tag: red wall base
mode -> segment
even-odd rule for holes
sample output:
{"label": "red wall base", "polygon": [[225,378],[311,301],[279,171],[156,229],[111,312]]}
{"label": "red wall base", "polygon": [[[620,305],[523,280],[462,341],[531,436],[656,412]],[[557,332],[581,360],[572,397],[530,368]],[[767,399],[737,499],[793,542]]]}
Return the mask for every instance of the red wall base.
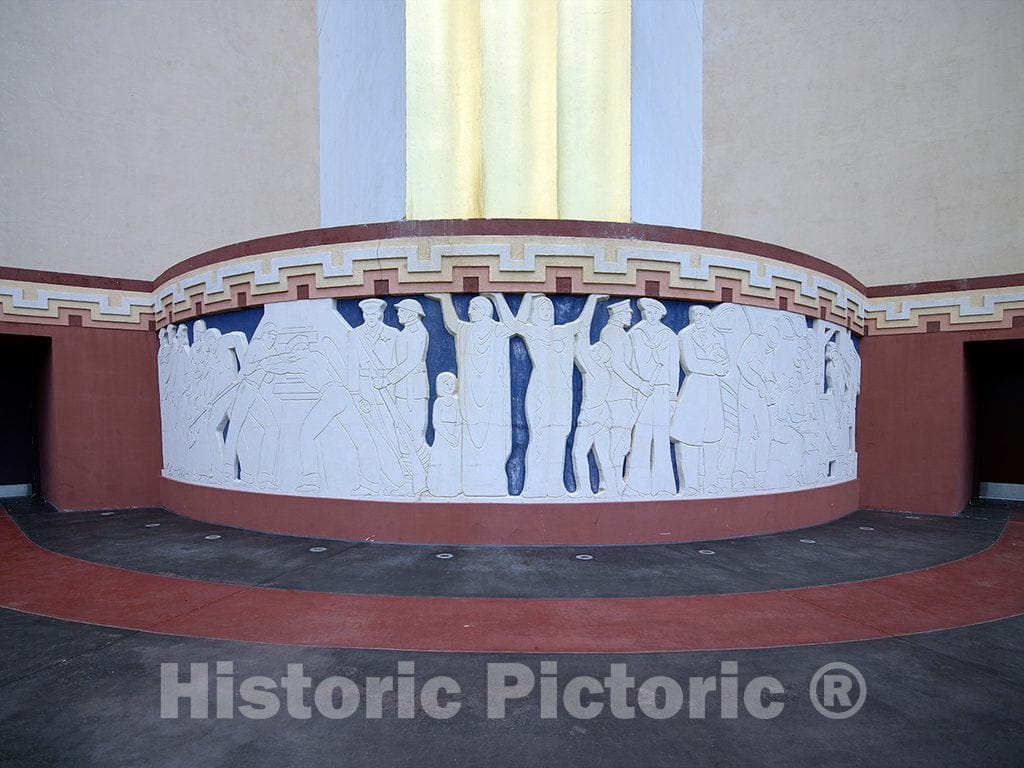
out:
{"label": "red wall base", "polygon": [[276,533],[315,537],[404,543],[524,545],[578,544],[583,545],[659,543],[737,537],[816,525],[841,517],[858,508],[858,481],[792,492],[720,499],[562,504],[401,503],[315,498],[267,494],[202,486],[161,478],[163,506],[180,514],[209,522]]}
{"label": "red wall base", "polygon": [[862,384],[858,407],[858,449],[862,507],[954,516],[963,509],[973,494],[974,418],[974,396],[965,348],[966,343],[1024,338],[1024,327],[1004,330],[947,332],[863,337],[859,347],[862,363]]}
{"label": "red wall base", "polygon": [[155,333],[7,322],[0,324],[0,333],[51,338],[51,351],[40,395],[40,474],[44,498],[61,510],[116,508],[158,505],[161,450]]}

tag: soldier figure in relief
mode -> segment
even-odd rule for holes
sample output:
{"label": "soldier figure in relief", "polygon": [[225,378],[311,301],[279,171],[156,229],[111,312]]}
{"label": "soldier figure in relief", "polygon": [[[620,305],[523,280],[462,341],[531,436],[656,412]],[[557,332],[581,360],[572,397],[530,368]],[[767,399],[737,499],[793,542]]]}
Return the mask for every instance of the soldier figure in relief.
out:
{"label": "soldier figure in relief", "polygon": [[[368,298],[359,302],[364,322],[349,331],[348,388],[355,398],[369,433],[374,439],[380,461],[381,480],[386,484],[380,489],[385,495],[400,492],[413,475],[415,455],[409,455],[400,441],[397,407],[391,394],[376,385],[387,378],[395,366],[395,343],[399,332],[383,322],[386,301],[376,298]],[[425,478],[425,472],[420,465],[418,475]]]}
{"label": "soldier figure in relief", "polygon": [[403,299],[396,304],[398,318],[403,327],[395,338],[394,354],[395,366],[384,376],[379,377],[374,384],[379,389],[387,388],[393,392],[398,412],[405,423],[398,428],[406,427],[418,449],[424,442],[426,433],[429,392],[427,377],[426,360],[429,339],[427,331],[422,322],[423,310],[419,302],[413,299]]}

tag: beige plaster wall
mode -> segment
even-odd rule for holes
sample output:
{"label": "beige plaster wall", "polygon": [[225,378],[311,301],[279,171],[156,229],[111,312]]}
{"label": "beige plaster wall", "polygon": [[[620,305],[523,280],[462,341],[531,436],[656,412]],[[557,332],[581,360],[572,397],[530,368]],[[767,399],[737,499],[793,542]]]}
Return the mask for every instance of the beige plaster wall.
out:
{"label": "beige plaster wall", "polygon": [[0,265],[150,279],[175,262],[214,247],[257,236],[319,226],[316,1],[309,0],[0,0]]}
{"label": "beige plaster wall", "polygon": [[1024,4],[1018,0],[705,0],[704,89],[703,227],[784,244],[840,264],[869,285],[1007,273],[1024,271]]}

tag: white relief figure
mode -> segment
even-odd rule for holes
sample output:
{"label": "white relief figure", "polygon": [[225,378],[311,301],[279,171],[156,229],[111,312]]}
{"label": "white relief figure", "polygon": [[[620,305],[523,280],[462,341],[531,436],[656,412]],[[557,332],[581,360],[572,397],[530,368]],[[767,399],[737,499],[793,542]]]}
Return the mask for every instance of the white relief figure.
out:
{"label": "white relief figure", "polygon": [[247,352],[248,341],[244,333],[236,332],[222,333],[216,328],[206,330],[209,363],[211,370],[210,390],[213,394],[210,402],[208,415],[206,419],[206,428],[212,447],[211,453],[214,460],[209,473],[220,480],[234,479],[234,475],[225,472],[225,431],[237,390],[241,383],[240,369]]}
{"label": "white relief figure", "polygon": [[751,320],[746,307],[725,303],[712,308],[712,324],[723,334],[729,366],[728,373],[719,379],[723,410],[723,437],[718,448],[718,487],[724,492],[731,492],[735,485],[735,475],[737,452],[739,441],[739,394],[741,378],[737,363],[743,345],[750,336]]}
{"label": "white relief figure", "polygon": [[[269,385],[267,372],[262,365],[263,361],[278,355],[278,328],[273,322],[262,321],[258,326],[241,362],[238,386],[228,410],[228,426],[222,454],[222,476],[233,478],[238,477],[243,483],[269,489],[276,488],[277,463],[280,429],[279,419],[272,406],[273,398],[272,389]],[[239,442],[244,431],[254,436],[249,451],[241,450]]]}
{"label": "white relief figure", "polygon": [[434,431],[434,441],[430,448],[430,459],[427,477],[427,489],[432,496],[440,498],[454,498],[462,492],[462,435],[457,376],[450,372],[441,372],[436,379],[436,388],[437,396],[433,405],[432,420]]}
{"label": "white relief figure", "polygon": [[212,479],[212,467],[213,459],[212,446],[207,434],[206,423],[209,413],[209,405],[212,398],[211,372],[206,323],[201,319],[197,319],[193,325],[192,333],[193,339],[185,388],[186,395],[185,464],[186,477],[204,481]]}
{"label": "white relief figure", "polygon": [[[383,484],[381,491],[387,495],[418,494],[426,488],[426,464],[428,456],[423,442],[414,436],[413,429],[399,412],[393,387],[388,387],[388,377],[396,367],[395,349],[398,330],[384,323],[385,300],[370,298],[359,302],[364,322],[350,330],[349,367],[350,389],[356,397],[370,434],[375,439]],[[369,406],[364,408],[361,400]]]}
{"label": "white relief figure", "polygon": [[177,325],[171,324],[166,327],[167,352],[165,360],[165,368],[161,375],[163,379],[166,393],[167,403],[162,429],[166,434],[167,449],[165,454],[163,471],[166,476],[174,476],[177,456],[177,437],[176,422],[180,404],[177,388],[177,370],[179,354],[178,344]]}
{"label": "white relief figure", "polygon": [[834,477],[837,462],[841,454],[843,446],[842,441],[841,392],[844,384],[841,363],[839,359],[836,345],[833,340],[826,344],[825,351],[825,394],[826,434],[830,447],[829,455],[830,463],[829,477]]}
{"label": "white relief figure", "polygon": [[[212,481],[217,460],[220,454],[220,444],[217,438],[212,421],[214,401],[218,392],[218,380],[223,373],[217,361],[216,345],[221,335],[217,329],[199,328],[201,321],[197,321],[193,331],[196,340],[195,345],[199,351],[197,359],[200,372],[197,381],[195,407],[191,422],[194,433],[194,441],[191,454],[193,462],[192,469],[194,476],[206,483]],[[227,384],[232,383],[229,377]]]}
{"label": "white relief figure", "polygon": [[[827,343],[825,351],[825,392],[826,434],[830,448],[829,479],[846,479],[856,475],[854,434],[856,394],[859,387],[859,381],[853,382],[855,371],[850,359],[841,352],[840,345],[843,341],[841,330],[836,339]],[[859,379],[859,356],[856,374]]]}
{"label": "white relief figure", "polygon": [[590,491],[588,455],[593,448],[599,475],[598,494],[607,488],[613,496],[620,497],[623,492],[623,480],[621,472],[617,473],[612,454],[612,412],[609,403],[609,395],[615,374],[611,364],[612,352],[604,342],[589,345],[589,330],[585,327],[577,330],[575,337],[576,364],[581,370],[583,385],[581,407],[577,422],[572,451],[573,467],[576,484],[575,496]]}
{"label": "white relief figure", "polygon": [[743,342],[737,361],[740,378],[738,392],[738,438],[734,475],[734,490],[760,489],[765,485],[771,438],[771,415],[768,407],[776,403],[778,390],[773,367],[773,358],[780,340],[780,331],[773,321],[769,323],[762,333],[753,333]]}
{"label": "white relief figure", "polygon": [[[255,364],[258,372],[252,379],[260,382],[254,412],[263,402],[273,419],[274,437],[272,448],[262,443],[263,432],[252,414],[241,427],[238,438],[238,462],[243,475],[254,472],[259,451],[274,457],[273,476],[261,487],[273,491],[315,493],[322,495],[348,497],[381,496],[380,463],[376,436],[370,437],[364,416],[370,404],[358,395],[359,374],[350,364],[352,343],[350,326],[343,320],[334,299],[307,299],[266,305],[250,346],[246,369]],[[274,339],[272,348],[256,349],[269,328]]]}
{"label": "white relief figure", "polygon": [[172,429],[170,428],[172,408],[171,376],[173,371],[172,358],[174,352],[171,339],[175,332],[175,327],[172,323],[158,330],[158,341],[159,345],[157,358],[158,372],[158,387],[160,406],[162,458],[164,472],[168,470],[171,459],[170,452]]}
{"label": "white relief figure", "polygon": [[772,421],[772,434],[768,457],[765,487],[775,489],[795,488],[802,484],[805,457],[809,441],[808,434],[814,429],[809,412],[804,403],[802,386],[798,374],[794,372],[781,387]]}
{"label": "white relief figure", "polygon": [[802,390],[798,383],[796,373],[801,353],[801,341],[806,335],[807,324],[804,318],[789,312],[763,309],[762,313],[772,313],[773,324],[779,331],[779,341],[772,356],[771,377],[776,383],[774,401],[769,404],[770,437],[766,470],[763,489],[781,490],[799,487],[802,460],[805,442],[803,434],[806,417],[802,401]]}
{"label": "white relief figure", "polygon": [[[689,311],[689,324],[678,333],[680,360],[685,376],[677,398],[670,426],[670,436],[676,443],[677,467],[681,476],[680,483],[684,495],[693,496],[702,493],[719,494],[719,450],[725,429],[725,418],[721,382],[729,371],[729,360],[724,336],[712,324],[711,309],[703,306],[692,306]],[[700,473],[701,464],[704,470],[703,478]]]}
{"label": "white relief figure", "polygon": [[632,354],[631,366],[642,380],[653,386],[653,392],[650,396],[638,398],[636,422],[626,469],[627,494],[648,497],[674,494],[676,490],[671,460],[669,431],[670,405],[678,382],[679,350],[676,335],[668,326],[661,322],[667,311],[660,301],[645,297],[637,301],[643,319],[628,332]]}
{"label": "white relief figure", "polygon": [[825,320],[815,320],[808,334],[811,339],[813,362],[813,385],[814,390],[818,416],[817,433],[817,442],[819,449],[815,474],[815,482],[820,483],[835,481],[834,473],[836,469],[834,441],[836,434],[837,413],[833,394],[828,393],[827,380],[827,347],[841,330],[839,326]]}
{"label": "white relief figure", "polygon": [[192,352],[188,336],[188,328],[183,324],[177,327],[175,343],[175,353],[172,358],[173,362],[172,389],[175,406],[172,422],[173,454],[173,463],[170,474],[183,480],[187,473],[186,469],[188,418],[187,386]]}
{"label": "white relief figure", "polygon": [[611,415],[610,437],[612,469],[609,474],[614,474],[621,480],[624,474],[625,460],[630,448],[632,429],[637,416],[637,402],[639,397],[648,398],[654,393],[653,385],[642,380],[630,366],[632,359],[632,348],[626,329],[631,325],[633,312],[630,302],[627,298],[607,306],[609,318],[600,335],[600,341],[610,350],[609,364],[614,374],[609,387],[608,402]]}
{"label": "white relief figure", "polygon": [[799,343],[798,353],[794,361],[795,373],[800,389],[799,401],[806,418],[800,429],[803,441],[802,463],[799,484],[806,486],[816,484],[825,480],[827,473],[827,442],[823,428],[823,411],[822,407],[824,374],[823,367],[817,360],[818,355],[813,329],[807,329]]}
{"label": "white relief figure", "polygon": [[460,393],[459,400],[462,429],[462,465],[463,491],[466,496],[503,497],[508,494],[507,462],[511,452],[511,387],[509,353],[512,330],[502,322],[494,321],[491,301],[483,296],[474,297],[469,304],[469,321],[463,321],[458,317],[450,294],[427,294],[427,298],[438,300],[446,328],[454,336]]}
{"label": "white relief figure", "polygon": [[[360,406],[368,410],[369,406],[364,402],[358,405],[342,382],[340,373],[333,362],[320,349],[312,349],[305,335],[296,335],[289,344],[287,353],[260,360],[260,367],[269,374],[297,376],[316,394],[312,407],[302,420],[299,435],[299,452],[301,479],[298,491],[305,493],[319,493],[323,487],[322,477],[331,467],[324,467],[323,474],[319,467],[317,443],[324,431],[336,420],[342,425],[354,445],[365,444],[371,440],[363,421],[355,412]],[[359,464],[359,472],[362,485],[358,492],[370,494],[380,489],[379,470],[376,462],[363,460]]]}
{"label": "white relief figure", "polygon": [[856,405],[861,385],[861,364],[859,354],[853,342],[852,335],[847,331],[839,331],[839,355],[845,364],[846,376],[846,389],[844,395],[844,405],[843,412],[847,434],[848,456],[845,468],[845,477],[852,480],[857,474],[856,431]]}
{"label": "white relief figure", "polygon": [[386,375],[375,382],[377,388],[392,387],[396,405],[418,450],[425,440],[429,394],[426,364],[429,336],[422,320],[424,313],[420,303],[413,299],[403,299],[396,304],[398,319],[402,326],[395,339],[395,365]]}
{"label": "white relief figure", "polygon": [[588,297],[579,317],[570,323],[554,324],[554,302],[542,294],[525,294],[518,315],[514,316],[502,294],[487,294],[494,302],[502,322],[523,338],[533,366],[526,392],[524,408],[529,429],[529,439],[526,454],[523,496],[557,498],[567,495],[564,480],[565,450],[572,423],[572,400],[573,348],[575,335],[584,329],[588,334],[596,303],[608,297],[593,295]]}
{"label": "white relief figure", "polygon": [[237,365],[231,346],[237,341],[237,337],[225,337],[218,329],[199,326],[201,321],[197,321],[193,332],[200,349],[199,359],[200,373],[198,395],[192,424],[195,431],[194,458],[193,473],[204,482],[212,482],[222,462],[223,428],[226,422],[226,415],[236,385]]}

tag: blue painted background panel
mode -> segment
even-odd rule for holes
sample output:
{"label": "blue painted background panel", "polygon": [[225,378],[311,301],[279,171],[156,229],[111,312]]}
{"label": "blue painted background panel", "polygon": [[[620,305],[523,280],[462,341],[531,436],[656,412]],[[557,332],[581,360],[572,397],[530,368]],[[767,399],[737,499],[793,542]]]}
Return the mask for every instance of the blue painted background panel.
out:
{"label": "blue painted background panel", "polygon": [[[532,366],[525,343],[515,336],[510,345],[512,448],[506,467],[511,495],[521,494],[525,478],[525,458],[529,435],[524,407],[526,391],[532,370]],[[436,378],[439,373],[449,371],[457,374],[454,338],[445,329],[439,302],[415,295],[424,310],[423,322],[429,333],[430,339],[427,356],[427,366],[431,403],[435,399]],[[263,315],[261,306],[205,317],[206,325],[222,332],[243,331],[251,339]],[[566,487],[572,490],[575,486],[571,464],[571,449],[582,398],[582,378],[578,369],[573,370],[573,426],[566,444],[564,471]],[[549,294],[555,308],[555,322],[559,324],[572,322],[581,314],[587,296]],[[659,299],[668,312],[662,321],[677,333],[685,326],[691,302]],[[336,302],[338,311],[354,327],[362,324],[362,313],[358,305],[361,299],[343,299]],[[608,320],[607,305],[622,299],[615,298],[598,305],[590,330],[591,344],[596,342]],[[394,306],[405,296],[383,298],[387,305],[384,317],[385,323],[396,328],[401,328]],[[452,297],[458,316],[468,321],[468,306],[473,294],[457,294]],[[517,312],[522,302],[522,294],[505,294],[512,313]],[[590,487],[596,493],[598,474],[592,453],[590,459]],[[427,443],[433,443],[432,407],[428,412]],[[631,299],[636,323],[640,318],[635,299]],[[194,322],[188,321],[191,340]],[[680,384],[684,375],[680,369]]]}

